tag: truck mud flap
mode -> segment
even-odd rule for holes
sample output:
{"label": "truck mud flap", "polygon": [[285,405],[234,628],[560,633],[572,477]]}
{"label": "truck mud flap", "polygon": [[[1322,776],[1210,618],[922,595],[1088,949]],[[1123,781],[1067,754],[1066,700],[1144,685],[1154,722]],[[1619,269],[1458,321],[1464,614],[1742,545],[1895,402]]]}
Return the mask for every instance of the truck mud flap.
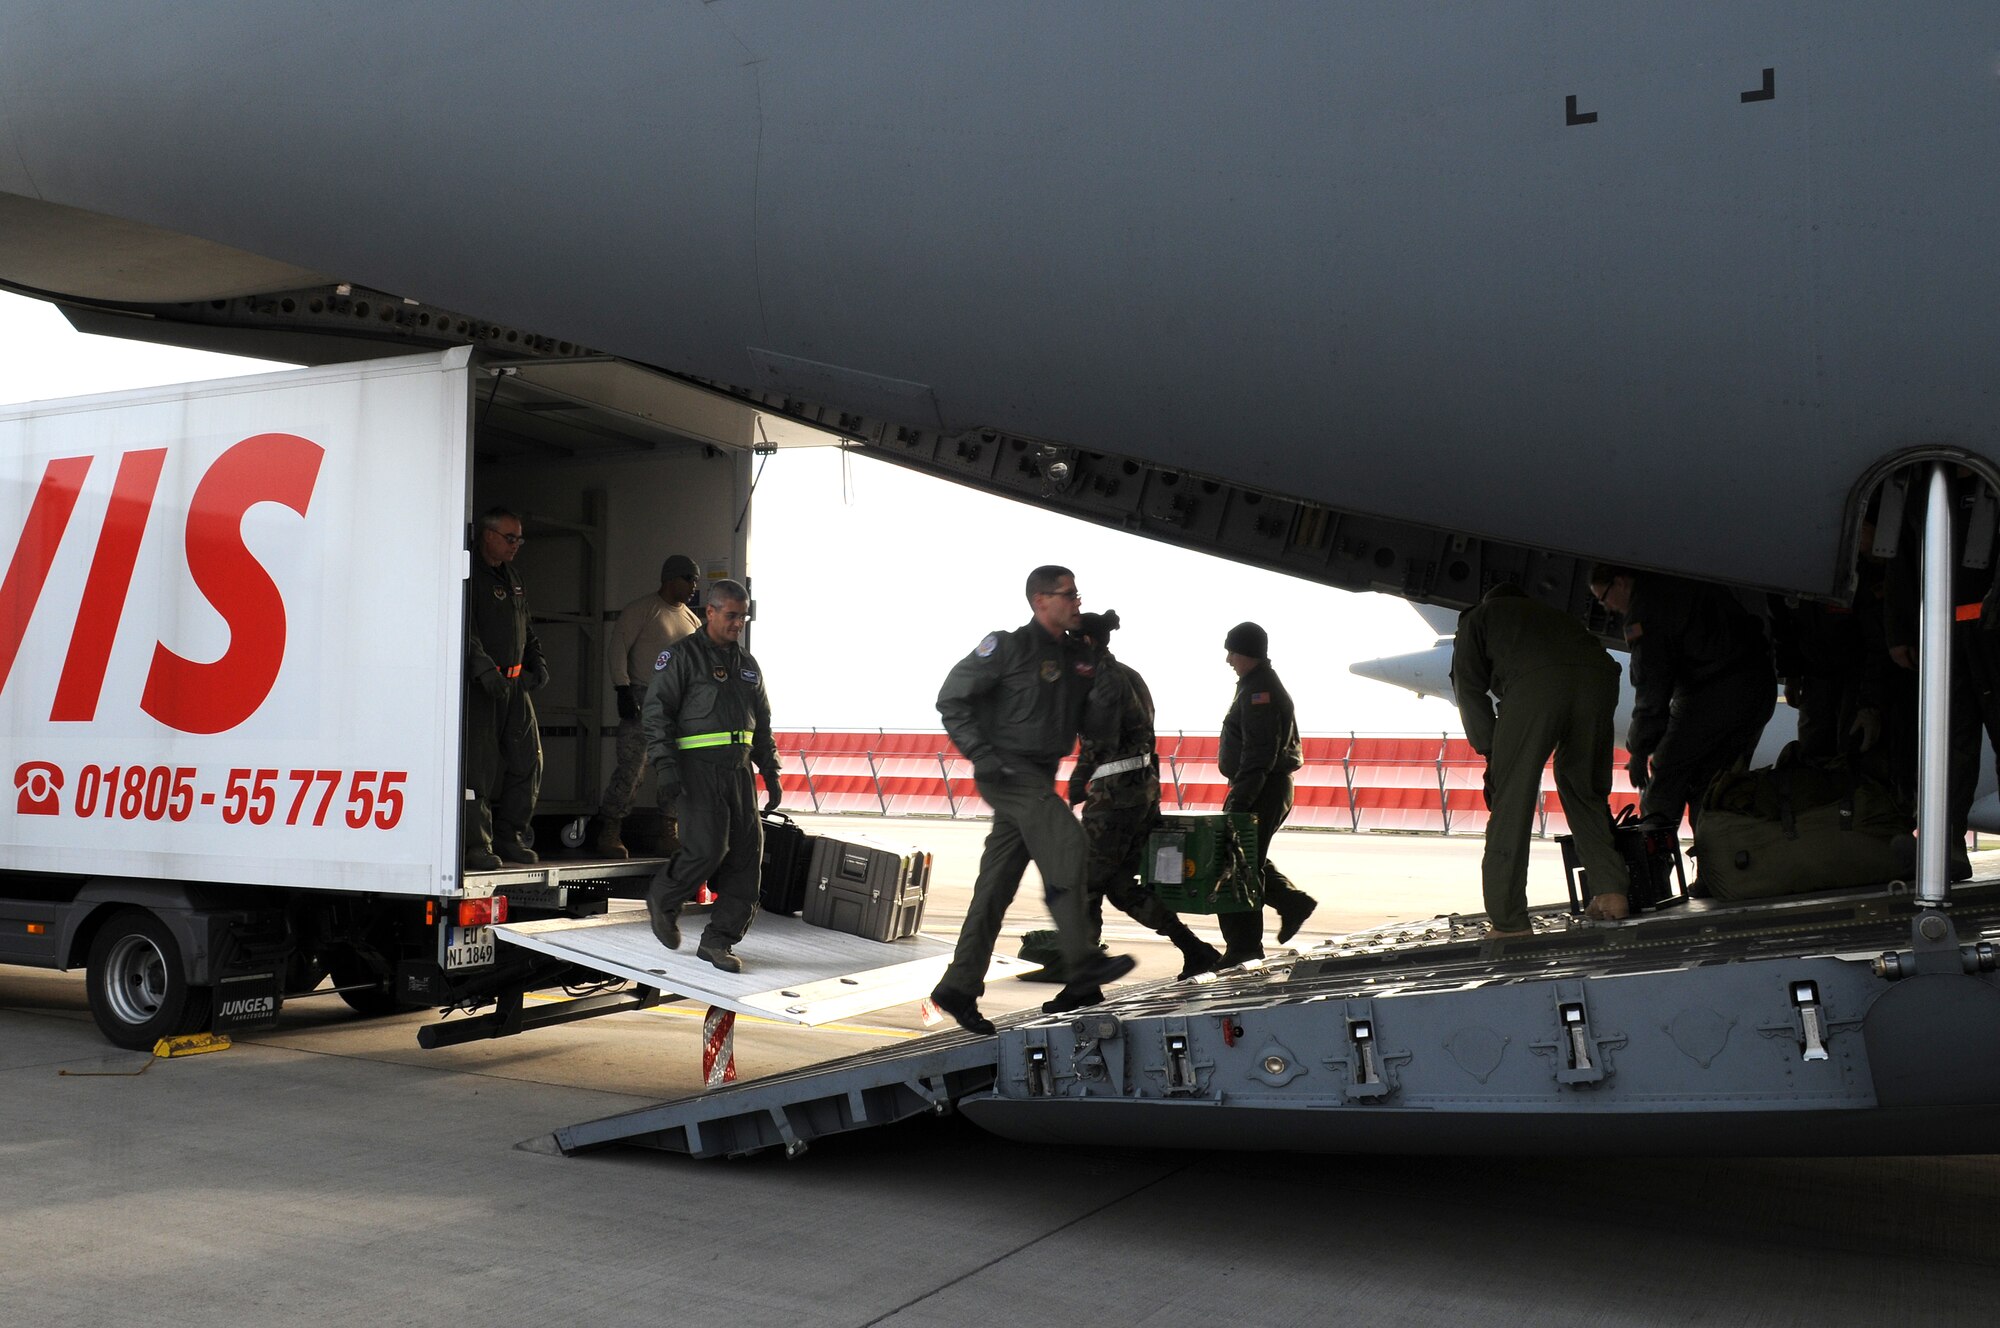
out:
{"label": "truck mud flap", "polygon": [[815,1139],[897,1122],[924,1114],[946,1114],[959,1097],[992,1088],[1001,1047],[998,1038],[952,1032],[559,1129],[548,1138],[523,1145],[544,1152],[550,1143],[565,1155],[620,1144],[680,1153],[696,1158],[739,1156],[777,1147],[796,1158]]}

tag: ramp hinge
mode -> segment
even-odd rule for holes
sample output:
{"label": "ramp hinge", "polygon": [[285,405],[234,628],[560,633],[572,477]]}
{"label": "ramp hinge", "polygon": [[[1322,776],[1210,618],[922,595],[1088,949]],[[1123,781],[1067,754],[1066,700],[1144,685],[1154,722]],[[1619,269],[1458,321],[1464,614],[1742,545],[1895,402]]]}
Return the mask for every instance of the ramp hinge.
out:
{"label": "ramp hinge", "polygon": [[1605,1054],[1606,1046],[1622,1044],[1623,1039],[1615,1035],[1599,1037],[1593,1033],[1586,1006],[1579,991],[1576,999],[1558,1001],[1557,1010],[1560,1034],[1556,1044],[1535,1044],[1537,1049],[1552,1052],[1558,1059],[1557,1082],[1568,1085],[1600,1084],[1610,1073]]}
{"label": "ramp hinge", "polygon": [[1569,1040],[1569,1065],[1572,1070],[1587,1071],[1593,1070],[1587,1023],[1584,1010],[1580,1003],[1571,1003],[1560,1006],[1560,1018]]}
{"label": "ramp hinge", "polygon": [[1052,1096],[1054,1091],[1053,1075],[1049,1062],[1048,1048],[1044,1045],[1030,1045],[1026,1050],[1027,1087],[1030,1096]]}
{"label": "ramp hinge", "polygon": [[1817,984],[1811,980],[1791,983],[1791,1000],[1798,1013],[1801,1035],[1802,1061],[1828,1061],[1829,1056],[1824,1043],[1823,1014]]}
{"label": "ramp hinge", "polygon": [[1196,1076],[1191,1059],[1188,1035],[1184,1032],[1169,1032],[1163,1037],[1166,1056],[1166,1088],[1169,1093],[1193,1093],[1197,1087]]}
{"label": "ramp hinge", "polygon": [[1103,1042],[1119,1038],[1123,1026],[1116,1016],[1094,1015],[1078,1019],[1071,1025],[1075,1043],[1073,1056],[1078,1080],[1106,1080],[1115,1090],[1122,1091],[1122,1075],[1115,1069],[1111,1058],[1104,1053]]}
{"label": "ramp hinge", "polygon": [[1348,1032],[1357,1052],[1358,1061],[1355,1082],[1360,1085],[1380,1083],[1381,1077],[1376,1058],[1371,1020],[1354,1020],[1349,1023]]}

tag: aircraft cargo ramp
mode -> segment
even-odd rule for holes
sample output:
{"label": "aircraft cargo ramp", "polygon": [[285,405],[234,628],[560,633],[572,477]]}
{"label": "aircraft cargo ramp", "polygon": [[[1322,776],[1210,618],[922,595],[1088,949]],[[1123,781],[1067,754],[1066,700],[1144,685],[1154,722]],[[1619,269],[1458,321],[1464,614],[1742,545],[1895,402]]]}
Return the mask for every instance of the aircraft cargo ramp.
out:
{"label": "aircraft cargo ramp", "polygon": [[956,1107],[979,1126],[1014,1139],[1087,1145],[1414,1153],[1875,1154],[1991,1151],[2000,1135],[2000,880],[1957,886],[1949,912],[1920,912],[1900,887],[1749,905],[1698,902],[1617,924],[1597,926],[1545,909],[1532,938],[1495,947],[1476,920],[1451,917],[1358,933],[1207,978],[1122,988],[1105,1004],[1064,1017],[1022,1011],[987,1038],[953,1032],[555,1131],[553,1143],[567,1153],[624,1142],[711,1158],[782,1146],[794,1156],[815,1138]]}

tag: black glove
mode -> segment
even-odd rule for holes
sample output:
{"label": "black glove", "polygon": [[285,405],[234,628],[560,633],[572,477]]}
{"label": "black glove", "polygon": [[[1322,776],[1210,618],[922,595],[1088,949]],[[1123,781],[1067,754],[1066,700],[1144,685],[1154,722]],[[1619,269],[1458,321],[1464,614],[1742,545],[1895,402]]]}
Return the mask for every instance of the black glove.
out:
{"label": "black glove", "polygon": [[480,674],[477,679],[481,689],[489,699],[496,700],[504,699],[508,690],[508,679],[495,667]]}
{"label": "black glove", "polygon": [[1489,763],[1482,773],[1482,793],[1486,807],[1490,810],[1494,802],[1493,779],[1492,769]]}
{"label": "black glove", "polygon": [[658,807],[663,814],[674,815],[678,803],[682,795],[683,787],[678,778],[677,773],[663,772],[656,776],[655,790]]}
{"label": "black glove", "polygon": [[768,813],[777,810],[782,801],[783,793],[780,775],[777,770],[767,770],[762,773],[762,780],[768,796],[763,811]]}
{"label": "black glove", "polygon": [[997,781],[1008,777],[1014,772],[998,754],[990,754],[977,759],[972,763],[975,781]]}
{"label": "black glove", "polygon": [[545,664],[531,672],[524,670],[521,685],[525,693],[531,693],[540,689],[549,682],[551,675]]}
{"label": "black glove", "polygon": [[1650,752],[1631,752],[1626,768],[1629,780],[1634,789],[1644,791],[1649,781],[1649,764]]}
{"label": "black glove", "polygon": [[1070,805],[1079,805],[1087,799],[1088,793],[1088,778],[1080,778],[1074,773],[1068,782],[1067,791],[1067,799]]}
{"label": "black glove", "polygon": [[617,709],[620,720],[632,720],[640,717],[640,691],[637,686],[628,685],[616,688]]}

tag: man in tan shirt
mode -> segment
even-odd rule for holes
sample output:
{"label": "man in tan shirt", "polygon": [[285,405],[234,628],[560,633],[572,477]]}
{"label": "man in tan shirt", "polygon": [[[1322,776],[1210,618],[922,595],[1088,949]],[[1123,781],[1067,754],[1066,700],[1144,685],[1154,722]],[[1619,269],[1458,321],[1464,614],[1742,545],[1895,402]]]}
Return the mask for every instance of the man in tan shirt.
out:
{"label": "man in tan shirt", "polygon": [[[661,653],[699,629],[702,621],[687,607],[699,574],[695,562],[677,553],[662,563],[659,588],[626,605],[618,616],[607,652],[620,719],[616,752],[616,766],[599,810],[600,824],[594,847],[599,856],[623,858],[630,855],[621,838],[622,825],[647,766],[647,747],[640,714],[646,687]],[[671,854],[677,844],[677,828],[670,810],[662,809],[662,854]]]}

